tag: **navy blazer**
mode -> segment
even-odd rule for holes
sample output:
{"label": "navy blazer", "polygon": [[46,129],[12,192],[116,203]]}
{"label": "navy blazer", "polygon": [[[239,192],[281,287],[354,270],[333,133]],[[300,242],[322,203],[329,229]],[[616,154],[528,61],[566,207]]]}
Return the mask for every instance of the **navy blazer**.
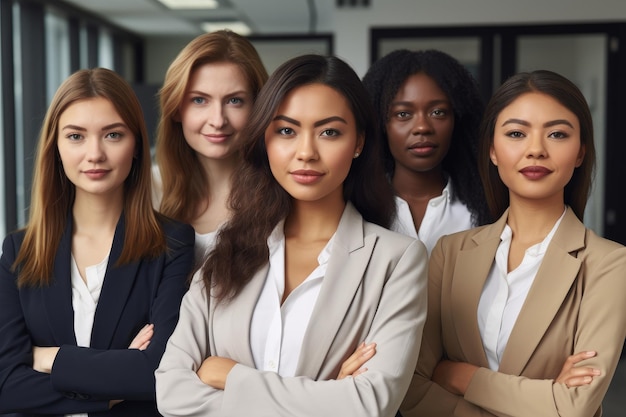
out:
{"label": "navy blazer", "polygon": [[[0,264],[0,413],[19,413],[14,416],[61,415],[87,412],[91,416],[156,416],[154,371],[158,365],[168,339],[177,324],[181,300],[187,289],[188,278],[193,264],[194,233],[191,226],[168,220],[161,220],[167,243],[167,251],[157,258],[143,260],[115,267],[123,248],[125,225],[123,214],[116,228],[101,293],[95,314],[91,338],[90,348],[78,347],[75,340],[70,272],[72,232],[73,219],[70,215],[56,255],[53,275],[50,285],[39,287],[16,287],[17,275],[11,268],[24,238],[24,231],[16,232],[5,237]],[[32,346],[60,346],[50,375],[33,370]],[[154,324],[154,335],[145,351],[127,348],[140,329],[149,322]],[[109,402],[112,398],[125,400],[109,410]]]}

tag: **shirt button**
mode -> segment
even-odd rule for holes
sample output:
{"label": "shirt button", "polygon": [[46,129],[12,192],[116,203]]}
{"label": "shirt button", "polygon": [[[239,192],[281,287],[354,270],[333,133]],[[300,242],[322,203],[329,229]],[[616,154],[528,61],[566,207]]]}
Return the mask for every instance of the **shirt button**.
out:
{"label": "shirt button", "polygon": [[270,369],[274,370],[276,367],[276,365],[274,361],[272,360],[271,359],[268,363]]}

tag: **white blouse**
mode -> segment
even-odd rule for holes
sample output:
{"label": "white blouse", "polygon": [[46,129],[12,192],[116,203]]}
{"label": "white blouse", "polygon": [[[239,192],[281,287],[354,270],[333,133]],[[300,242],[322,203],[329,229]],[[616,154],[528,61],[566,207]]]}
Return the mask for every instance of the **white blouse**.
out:
{"label": "white blouse", "polygon": [[453,201],[453,192],[451,183],[449,180],[441,195],[430,200],[427,206],[425,214],[420,226],[419,231],[416,230],[410,208],[407,202],[399,196],[395,196],[397,211],[397,215],[395,220],[390,229],[420,240],[426,245],[429,255],[440,237],[457,232],[467,230],[474,227],[469,209],[458,199]]}
{"label": "white blouse", "polygon": [[522,307],[543,260],[546,251],[566,211],[564,211],[544,240],[528,248],[520,265],[508,273],[508,258],[512,237],[512,231],[507,223],[500,237],[501,241],[496,252],[496,256],[482,291],[477,312],[478,326],[489,365],[491,370],[497,371],[511,333]]}
{"label": "white blouse", "polygon": [[[77,345],[83,347],[90,347],[90,343],[95,313],[99,299],[109,259],[109,254],[101,262],[95,265],[86,267],[85,272],[86,276],[84,281],[81,276],[77,265],[73,255],[71,258],[71,275],[72,303],[74,314],[74,329]],[[67,415],[69,417],[88,417],[86,413]]]}
{"label": "white blouse", "polygon": [[268,245],[270,253],[268,274],[253,313],[250,332],[251,348],[256,369],[275,372],[284,377],[295,376],[304,337],[307,328],[316,302],[318,298],[326,270],[334,236],[329,241],[318,256],[318,267],[296,288],[289,295],[281,306],[281,302],[284,293],[285,279],[285,250],[284,223],[280,222],[268,239]]}

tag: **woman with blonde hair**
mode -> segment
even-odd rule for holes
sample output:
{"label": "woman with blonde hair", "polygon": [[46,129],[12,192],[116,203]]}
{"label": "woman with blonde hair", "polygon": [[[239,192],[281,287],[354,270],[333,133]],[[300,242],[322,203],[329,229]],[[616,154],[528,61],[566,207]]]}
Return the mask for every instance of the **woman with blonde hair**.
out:
{"label": "woman with blonde hair", "polygon": [[190,42],[179,54],[169,67],[160,94],[161,116],[157,135],[156,158],[160,172],[155,172],[155,205],[163,214],[193,226],[196,233],[196,260],[201,259],[208,248],[212,246],[217,229],[231,216],[226,203],[231,187],[232,173],[241,160],[236,148],[240,138],[240,133],[247,122],[251,107],[259,91],[267,79],[267,74],[257,52],[248,40],[232,32],[223,30],[201,35]]}
{"label": "woman with blonde hair", "polygon": [[37,151],[29,221],[25,228],[6,237],[0,262],[0,413],[15,413],[19,416],[54,415],[128,415],[157,416],[153,373],[159,362],[167,341],[176,324],[180,305],[193,260],[193,231],[191,227],[168,219],[154,211],[151,204],[149,144],[140,105],[130,86],[118,75],[106,68],[77,71],[59,87],[46,114]]}

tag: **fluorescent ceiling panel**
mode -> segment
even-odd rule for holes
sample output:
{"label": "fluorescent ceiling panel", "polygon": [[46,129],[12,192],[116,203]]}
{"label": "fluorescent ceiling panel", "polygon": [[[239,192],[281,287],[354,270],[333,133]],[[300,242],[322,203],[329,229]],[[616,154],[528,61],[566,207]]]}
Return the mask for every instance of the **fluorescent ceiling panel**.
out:
{"label": "fluorescent ceiling panel", "polygon": [[204,9],[214,9],[218,8],[219,4],[216,0],[158,0],[162,3],[167,7],[171,9],[193,9],[197,10]]}
{"label": "fluorescent ceiling panel", "polygon": [[212,32],[218,30],[227,29],[244,36],[250,35],[252,32],[251,28],[245,23],[240,21],[225,21],[223,22],[215,21],[208,22],[202,23],[202,29],[206,32]]}

